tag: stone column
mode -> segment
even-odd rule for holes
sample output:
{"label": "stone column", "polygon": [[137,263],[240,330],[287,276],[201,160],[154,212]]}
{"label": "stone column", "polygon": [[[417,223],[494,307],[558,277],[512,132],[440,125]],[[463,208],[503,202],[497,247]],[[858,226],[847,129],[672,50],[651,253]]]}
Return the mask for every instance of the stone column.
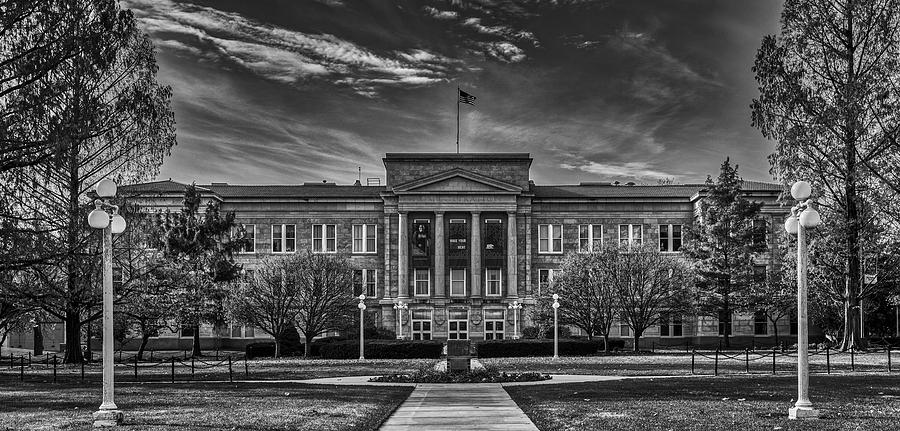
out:
{"label": "stone column", "polygon": [[482,296],[481,287],[481,256],[480,219],[480,212],[471,212],[471,247],[470,251],[471,263],[470,267],[471,273],[471,283],[472,285],[470,290],[472,298],[479,298]]}
{"label": "stone column", "polygon": [[408,255],[408,227],[407,212],[398,212],[399,217],[398,230],[398,263],[397,261],[398,273],[397,279],[398,285],[398,298],[409,298],[408,291],[409,284],[408,281],[408,264],[409,260]]}
{"label": "stone column", "polygon": [[390,236],[391,216],[390,214],[385,214],[382,232],[379,232],[381,241],[382,253],[383,258],[382,281],[378,287],[377,292],[379,298],[383,299],[395,297],[397,295],[390,292],[391,280],[390,251],[391,249],[389,240]]}
{"label": "stone column", "polygon": [[444,212],[435,212],[435,238],[434,242],[435,258],[434,263],[435,267],[434,272],[435,276],[434,285],[435,288],[433,294],[434,297],[442,298],[446,297],[445,282],[445,275],[446,261],[445,256],[446,250],[444,224]]}
{"label": "stone column", "polygon": [[508,214],[507,252],[507,297],[512,298],[518,298],[517,285],[517,236],[516,215],[515,211],[510,211]]}

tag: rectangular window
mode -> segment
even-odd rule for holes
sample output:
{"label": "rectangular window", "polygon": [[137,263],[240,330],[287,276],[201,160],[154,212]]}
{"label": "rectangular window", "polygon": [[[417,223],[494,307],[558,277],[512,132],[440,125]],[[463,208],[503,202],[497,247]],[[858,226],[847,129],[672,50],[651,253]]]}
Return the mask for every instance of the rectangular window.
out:
{"label": "rectangular window", "polygon": [[468,339],[468,310],[464,309],[449,309],[448,328],[448,339],[452,340],[461,339]]}
{"label": "rectangular window", "polygon": [[502,273],[501,269],[486,269],[486,276],[485,276],[487,288],[487,296],[501,296],[501,279],[502,278],[501,273]]}
{"label": "rectangular window", "polygon": [[798,321],[796,308],[792,308],[789,314],[789,335],[797,335],[798,331]]}
{"label": "rectangular window", "polygon": [[247,326],[236,324],[231,324],[229,330],[230,334],[230,338],[255,338],[255,329],[251,326]]}
{"label": "rectangular window", "polygon": [[466,296],[466,269],[462,268],[454,268],[450,270],[450,292],[451,296]]}
{"label": "rectangular window", "polygon": [[113,292],[120,292],[124,284],[125,280],[125,272],[121,266],[113,266],[112,270]]}
{"label": "rectangular window", "polygon": [[766,219],[754,219],[752,223],[753,233],[753,244],[757,246],[767,244],[768,230],[768,223]]}
{"label": "rectangular window", "polygon": [[255,253],[256,228],[256,224],[244,224],[243,227],[246,233],[246,242],[244,243],[239,251],[241,253]]}
{"label": "rectangular window", "polygon": [[430,293],[430,268],[414,268],[414,287],[415,285],[414,294],[417,296],[428,296]]}
{"label": "rectangular window", "polygon": [[752,278],[754,283],[765,283],[767,276],[767,269],[766,265],[754,265],[753,270]]}
{"label": "rectangular window", "polygon": [[578,252],[585,253],[599,250],[602,246],[602,231],[603,233],[602,225],[596,224],[591,225],[579,225],[579,247]]}
{"label": "rectangular window", "polygon": [[681,337],[683,333],[683,326],[682,322],[681,317],[672,317],[666,316],[660,320],[660,337]]}
{"label": "rectangular window", "polygon": [[720,312],[718,316],[718,322],[719,320],[718,329],[718,334],[721,335],[726,335],[726,334],[730,335],[732,332],[731,324],[732,324],[731,313]]}
{"label": "rectangular window", "polygon": [[354,287],[353,293],[355,297],[363,293],[368,297],[376,297],[377,277],[377,270],[371,269],[362,269],[360,270],[354,270],[353,288]]}
{"label": "rectangular window", "polygon": [[626,337],[630,336],[630,328],[629,324],[625,323],[620,323],[619,326],[620,336],[622,337]]}
{"label": "rectangular window", "polygon": [[548,288],[549,288],[553,281],[554,273],[558,270],[554,269],[538,269],[538,291],[537,293],[539,297],[542,292],[548,292]]}
{"label": "rectangular window", "polygon": [[336,225],[330,224],[317,224],[312,226],[312,251],[315,253],[336,253]]}
{"label": "rectangular window", "polygon": [[754,313],[754,335],[760,336],[761,335],[768,335],[768,321],[766,316],[763,311],[758,311]]}
{"label": "rectangular window", "polygon": [[563,230],[562,225],[542,224],[539,227],[539,253],[563,253],[563,248],[562,236]]}
{"label": "rectangular window", "polygon": [[679,252],[682,244],[682,225],[662,224],[659,227],[659,236],[660,252]]}
{"label": "rectangular window", "polygon": [[643,225],[639,224],[619,224],[619,243],[622,245],[642,244],[642,231]]}
{"label": "rectangular window", "polygon": [[484,336],[485,340],[500,340],[504,339],[504,310],[500,309],[501,310],[484,310],[484,321],[485,329]]}
{"label": "rectangular window", "polygon": [[373,224],[364,224],[360,225],[352,225],[352,253],[376,253],[376,235],[377,225]]}
{"label": "rectangular window", "polygon": [[414,309],[412,312],[412,334],[413,340],[432,340],[432,310],[428,309]]}
{"label": "rectangular window", "polygon": [[296,249],[296,225],[281,224],[272,225],[272,253],[293,253]]}

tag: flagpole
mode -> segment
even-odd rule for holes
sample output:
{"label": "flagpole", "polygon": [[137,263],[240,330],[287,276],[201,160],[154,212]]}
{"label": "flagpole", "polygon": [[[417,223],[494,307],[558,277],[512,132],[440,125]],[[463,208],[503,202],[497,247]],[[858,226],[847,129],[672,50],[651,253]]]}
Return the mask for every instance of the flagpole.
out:
{"label": "flagpole", "polygon": [[457,89],[457,124],[456,145],[457,154],[459,154],[459,114],[460,110],[459,105],[459,97],[460,95],[459,90],[459,86]]}

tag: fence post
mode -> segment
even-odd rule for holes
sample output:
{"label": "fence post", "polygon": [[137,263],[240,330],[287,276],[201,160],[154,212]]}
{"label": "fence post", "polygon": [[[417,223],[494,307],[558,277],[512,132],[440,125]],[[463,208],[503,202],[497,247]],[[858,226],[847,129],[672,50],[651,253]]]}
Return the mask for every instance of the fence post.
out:
{"label": "fence post", "polygon": [[826,346],[826,370],[827,374],[830,374],[830,347]]}
{"label": "fence post", "polygon": [[245,367],[245,377],[249,378],[249,369],[247,360],[247,356],[245,355],[244,359]]}
{"label": "fence post", "polygon": [[696,349],[693,349],[692,352],[691,370],[691,374],[695,374],[695,359]]}
{"label": "fence post", "polygon": [[655,349],[655,341],[654,341],[652,342],[651,343],[651,347],[650,352],[653,353]]}
{"label": "fence post", "polygon": [[84,381],[85,371],[85,362],[83,359],[81,362],[81,379],[82,383]]}
{"label": "fence post", "polygon": [[891,355],[891,346],[892,345],[888,344],[886,349],[887,355],[888,372],[890,373],[892,372]]}
{"label": "fence post", "polygon": [[745,347],[745,370],[748,375],[750,373],[749,366],[749,349],[746,349]]}
{"label": "fence post", "polygon": [[138,380],[138,359],[137,355],[135,355],[134,360],[134,375],[136,380]]}
{"label": "fence post", "polygon": [[851,371],[855,371],[855,350],[853,346],[850,347],[851,359]]}
{"label": "fence post", "polygon": [[195,359],[192,355],[191,360],[191,380],[195,379],[194,378],[195,366]]}
{"label": "fence post", "polygon": [[232,384],[233,382],[233,377],[232,358],[230,354],[228,357],[229,380]]}
{"label": "fence post", "polygon": [[776,370],[776,365],[777,347],[773,345],[772,353],[773,357],[772,364],[772,372],[774,376],[777,373]]}
{"label": "fence post", "polygon": [[57,381],[57,357],[54,353],[53,358],[53,382],[56,383]]}
{"label": "fence post", "polygon": [[150,361],[153,361],[154,359],[154,352],[152,348],[150,351]]}
{"label": "fence post", "polygon": [[717,347],[717,350],[715,352],[715,358],[714,375],[717,376],[718,374],[718,362],[719,350]]}
{"label": "fence post", "polygon": [[171,362],[171,379],[172,383],[175,383],[175,358],[174,356],[170,358]]}

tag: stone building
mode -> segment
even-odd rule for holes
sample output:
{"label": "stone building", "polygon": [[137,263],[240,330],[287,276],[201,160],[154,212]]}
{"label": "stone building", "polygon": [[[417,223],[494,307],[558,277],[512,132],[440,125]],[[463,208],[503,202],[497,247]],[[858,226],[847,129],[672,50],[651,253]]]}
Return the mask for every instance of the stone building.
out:
{"label": "stone building", "polygon": [[[205,198],[218,200],[223,210],[234,211],[253,238],[253,245],[237,257],[251,271],[258,258],[306,249],[322,253],[346,253],[357,270],[358,289],[367,295],[368,309],[383,327],[397,329],[394,304],[402,300],[410,305],[402,318],[400,332],[415,339],[496,339],[513,337],[513,317],[507,305],[516,300],[524,305],[521,317],[526,317],[537,296],[546,290],[566,253],[589,250],[600,243],[654,242],[665,253],[679,254],[685,228],[690,224],[704,192],[704,185],[643,185],[592,182],[573,185],[538,185],[529,179],[532,159],[528,153],[388,153],[384,158],[385,185],[310,183],[299,185],[235,185],[220,183],[199,186]],[[685,316],[674,318],[645,333],[646,339],[659,344],[714,343],[723,329],[716,319]],[[124,189],[154,209],[178,209],[185,185],[168,180],[129,186]],[[775,202],[781,191],[780,185],[746,180],[743,187],[747,197],[764,203],[760,222],[767,223],[770,239],[788,211]],[[772,342],[773,324],[751,314],[733,316],[731,332],[736,343]],[[218,329],[204,328],[201,333],[205,340],[224,339],[224,347],[237,346],[265,335],[248,327],[232,326]],[[163,334],[152,342],[159,348],[190,345],[184,333]],[[615,325],[612,336],[632,339],[628,325]],[[778,328],[780,335],[792,334],[794,329],[785,318]],[[760,259],[758,270],[763,274],[769,259]],[[519,318],[519,333],[526,324]]]}

